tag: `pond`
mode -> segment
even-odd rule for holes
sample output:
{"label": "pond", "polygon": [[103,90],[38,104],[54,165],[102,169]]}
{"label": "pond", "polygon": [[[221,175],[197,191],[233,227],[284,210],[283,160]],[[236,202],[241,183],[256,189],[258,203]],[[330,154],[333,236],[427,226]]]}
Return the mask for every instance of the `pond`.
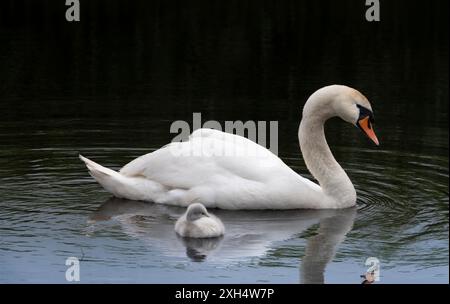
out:
{"label": "pond", "polygon": [[[442,12],[447,4],[411,7],[410,18],[381,22],[377,27],[353,15],[365,8],[334,8],[345,15],[332,14],[333,4],[322,10],[310,1],[302,4],[265,5],[255,10],[235,4],[203,4],[195,8],[178,7],[172,11],[158,0],[149,4],[137,1],[126,8],[118,4],[104,10],[96,4],[86,4],[86,13],[77,27],[64,23],[50,31],[51,25],[65,22],[56,18],[57,8],[48,7],[49,17],[43,21],[36,16],[23,23],[6,17],[0,24],[0,194],[0,283],[66,283],[66,258],[80,258],[80,283],[361,283],[368,257],[379,259],[380,283],[448,283],[449,242],[448,237],[448,30]],[[202,120],[233,121],[279,121],[278,152],[282,160],[302,176],[312,178],[304,164],[298,144],[297,133],[302,108],[309,95],[322,86],[341,82],[360,90],[371,101],[375,117],[375,126],[381,145],[377,148],[354,127],[338,119],[330,120],[326,126],[327,140],[336,158],[349,175],[357,191],[357,207],[340,210],[241,211],[209,210],[221,218],[226,228],[225,236],[218,239],[195,240],[181,239],[174,232],[175,221],[186,209],[111,197],[93,180],[78,157],[80,153],[107,167],[117,170],[136,157],[153,151],[168,143],[176,134],[170,133],[170,126],[176,119],[191,122],[193,113],[202,113]],[[401,12],[401,5],[386,3],[386,17]],[[33,11],[40,17],[45,10],[36,6]],[[327,21],[315,20],[324,13]],[[18,11],[10,6],[11,17]]]}

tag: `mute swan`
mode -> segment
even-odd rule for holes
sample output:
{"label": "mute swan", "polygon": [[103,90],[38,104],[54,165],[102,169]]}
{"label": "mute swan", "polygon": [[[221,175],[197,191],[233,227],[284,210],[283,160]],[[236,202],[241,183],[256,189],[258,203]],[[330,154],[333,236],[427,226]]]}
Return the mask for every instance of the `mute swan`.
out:
{"label": "mute swan", "polygon": [[221,220],[212,214],[208,213],[205,207],[200,203],[194,203],[189,205],[185,214],[182,215],[177,221],[175,225],[175,230],[179,235],[183,237],[200,238],[209,238],[218,237],[223,235],[225,230]]}
{"label": "mute swan", "polygon": [[[118,172],[104,167],[80,155],[80,159],[84,161],[92,176],[108,191],[117,197],[186,207],[192,203],[201,202],[208,208],[237,209],[292,209],[309,208],[313,209],[342,208],[353,206],[356,202],[356,191],[348,176],[334,158],[327,144],[324,132],[324,124],[329,118],[337,116],[361,129],[378,146],[378,140],[372,127],[373,117],[370,103],[361,93],[350,87],[339,85],[331,85],[319,89],[309,97],[303,109],[303,114],[298,133],[300,146],[306,166],[317,180],[319,185],[299,175],[290,168],[278,157],[265,148],[243,137],[210,129],[199,129],[192,133],[187,142],[175,142],[165,146],[158,150],[137,158],[126,165]],[[217,152],[226,149],[243,152],[233,156],[221,156]],[[258,157],[246,152],[251,150],[257,152]]]}

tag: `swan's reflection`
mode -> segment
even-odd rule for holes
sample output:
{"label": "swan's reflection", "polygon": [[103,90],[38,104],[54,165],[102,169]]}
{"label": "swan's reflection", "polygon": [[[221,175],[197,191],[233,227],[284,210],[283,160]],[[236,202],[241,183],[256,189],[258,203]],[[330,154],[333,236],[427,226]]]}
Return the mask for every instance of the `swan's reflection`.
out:
{"label": "swan's reflection", "polygon": [[308,238],[307,245],[305,251],[305,255],[301,261],[300,266],[300,283],[309,284],[324,284],[324,275],[326,266],[333,258],[336,252],[338,246],[345,238],[348,232],[351,231],[356,215],[356,207],[340,210],[336,210],[332,216],[321,219],[318,232],[315,236]]}
{"label": "swan's reflection", "polygon": [[224,237],[213,239],[188,239],[178,237],[174,231],[174,224],[177,218],[185,212],[185,208],[127,200],[115,198],[111,198],[103,204],[90,216],[89,221],[94,230],[97,223],[113,219],[119,222],[124,232],[130,236],[140,239],[151,246],[161,249],[165,255],[174,256],[188,256],[192,261],[216,260],[241,259],[247,257],[257,257],[266,254],[269,249],[273,248],[275,242],[280,242],[295,237],[314,224],[319,224],[319,233],[309,239],[300,268],[300,283],[322,283],[326,265],[334,256],[337,247],[343,240],[352,227],[356,212],[356,207],[342,210],[330,210],[244,211],[210,210],[222,220],[226,228],[226,233]]}

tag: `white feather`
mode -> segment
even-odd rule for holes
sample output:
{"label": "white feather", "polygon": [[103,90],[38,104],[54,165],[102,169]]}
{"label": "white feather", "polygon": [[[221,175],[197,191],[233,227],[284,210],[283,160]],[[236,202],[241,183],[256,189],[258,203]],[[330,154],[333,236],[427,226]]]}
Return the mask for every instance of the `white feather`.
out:
{"label": "white feather", "polygon": [[[348,176],[335,160],[326,142],[324,134],[324,123],[330,117],[339,116],[349,122],[357,120],[356,104],[360,103],[370,109],[370,105],[362,94],[348,87],[335,85],[322,88],[313,94],[305,105],[299,131],[300,146],[307,166],[320,185],[302,177],[292,170],[278,157],[265,148],[243,137],[210,129],[200,129],[192,133],[188,141],[169,144],[158,150],[137,158],[126,165],[118,173],[103,167],[81,156],[93,176],[104,188],[115,196],[129,199],[149,201],[164,204],[186,206],[196,202],[202,202],[207,208],[214,207],[228,209],[257,209],[340,208],[352,206],[356,201],[356,192]],[[233,155],[228,155],[225,151],[231,151]]]}

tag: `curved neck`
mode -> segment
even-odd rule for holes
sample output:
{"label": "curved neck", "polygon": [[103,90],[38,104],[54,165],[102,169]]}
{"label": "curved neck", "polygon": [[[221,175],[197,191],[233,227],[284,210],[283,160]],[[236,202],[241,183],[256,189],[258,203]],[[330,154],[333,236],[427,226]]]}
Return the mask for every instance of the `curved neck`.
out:
{"label": "curved neck", "polygon": [[305,105],[303,116],[299,129],[299,139],[301,151],[305,162],[308,169],[321,186],[324,193],[335,201],[337,207],[353,206],[356,201],[356,193],[352,183],[346,173],[334,158],[330,150],[325,137],[324,129],[324,125],[327,119],[333,116],[331,112],[322,111],[317,107],[313,107]]}

